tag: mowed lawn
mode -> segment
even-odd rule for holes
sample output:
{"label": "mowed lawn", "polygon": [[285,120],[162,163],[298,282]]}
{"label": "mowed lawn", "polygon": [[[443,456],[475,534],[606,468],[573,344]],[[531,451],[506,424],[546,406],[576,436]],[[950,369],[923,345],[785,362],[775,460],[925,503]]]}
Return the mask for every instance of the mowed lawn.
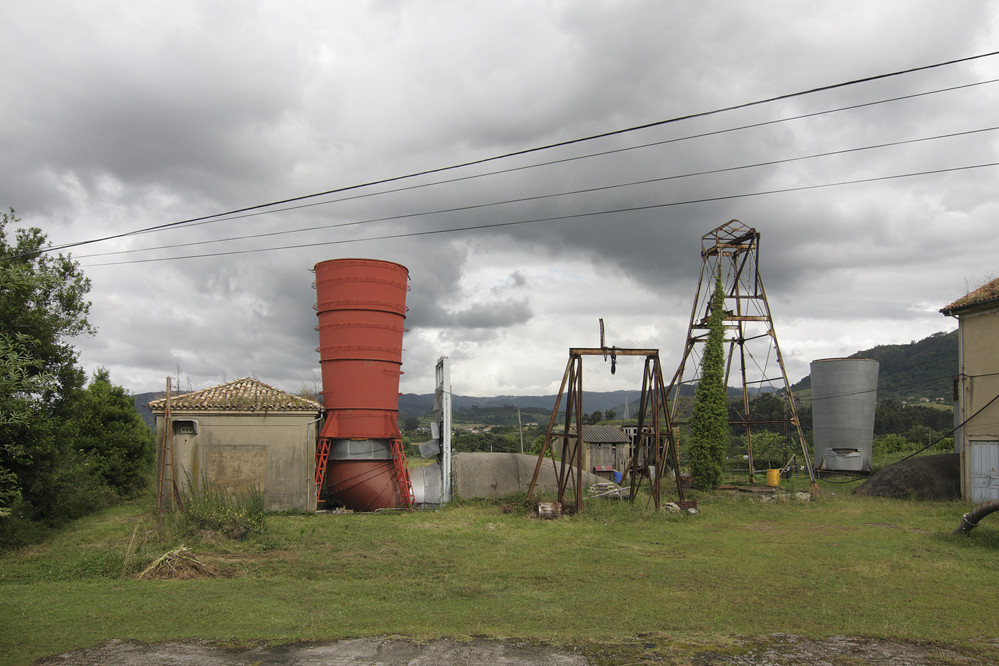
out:
{"label": "mowed lawn", "polygon": [[[635,641],[637,637],[724,644],[726,637],[788,633],[812,637],[843,635],[948,643],[999,659],[999,516],[990,516],[967,537],[950,536],[970,504],[905,501],[852,497],[844,487],[829,485],[817,501],[774,500],[738,495],[700,496],[700,515],[663,515],[617,500],[589,499],[582,514],[551,521],[531,518],[524,504],[463,503],[439,511],[267,516],[266,531],[241,542],[180,535],[176,527],[153,516],[148,501],[111,509],[74,523],[39,545],[0,555],[0,662],[19,663],[116,638],[148,642],[210,640],[236,645],[254,642],[318,641],[367,636],[521,638],[582,647]],[[185,544],[214,576],[142,579],[137,575],[159,555]]]}

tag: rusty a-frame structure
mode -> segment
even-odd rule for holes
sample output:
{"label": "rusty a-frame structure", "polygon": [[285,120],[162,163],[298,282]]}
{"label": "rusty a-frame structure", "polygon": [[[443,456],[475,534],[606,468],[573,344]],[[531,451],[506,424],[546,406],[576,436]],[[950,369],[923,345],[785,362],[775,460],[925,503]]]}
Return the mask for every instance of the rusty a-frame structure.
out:
{"label": "rusty a-frame structure", "polygon": [[[637,432],[631,453],[630,472],[631,491],[629,496],[632,503],[644,479],[649,481],[649,500],[658,511],[662,502],[661,480],[670,477],[675,483],[679,506],[686,507],[680,479],[678,450],[671,425],[667,405],[667,394],[657,349],[631,349],[602,346],[598,348],[569,348],[569,358],[527,495],[532,497],[546,454],[550,453],[557,481],[557,500],[560,506],[579,512],[583,506],[583,459],[582,357],[587,356],[610,356],[613,374],[618,356],[645,357]],[[565,394],[564,428],[558,433],[554,429]],[[571,490],[574,498],[573,506],[566,507],[566,493]],[[601,342],[603,346],[603,320],[601,320]]]}

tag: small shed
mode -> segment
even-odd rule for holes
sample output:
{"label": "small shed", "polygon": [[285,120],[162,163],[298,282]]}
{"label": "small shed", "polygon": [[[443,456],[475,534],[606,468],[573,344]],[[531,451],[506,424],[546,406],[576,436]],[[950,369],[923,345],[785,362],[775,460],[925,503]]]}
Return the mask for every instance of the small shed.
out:
{"label": "small shed", "polygon": [[961,494],[966,499],[977,502],[999,499],[999,355],[996,344],[999,339],[999,279],[995,279],[940,310],[942,314],[958,318],[959,364],[959,375],[955,377],[955,449],[961,456]]}
{"label": "small shed", "polygon": [[585,447],[585,469],[590,470],[597,468],[608,468],[620,471],[624,469],[631,456],[631,438],[617,426],[601,425],[584,425],[582,434]]}
{"label": "small shed", "polygon": [[322,408],[318,402],[284,392],[255,379],[247,377],[202,390],[170,397],[170,426],[166,423],[166,398],[148,403],[155,417],[158,457],[163,442],[164,430],[169,426],[173,456],[173,477],[181,487],[189,483],[200,489],[205,482],[216,485],[230,492],[237,492],[256,487],[264,493],[268,510],[315,509],[314,471],[317,430]]}

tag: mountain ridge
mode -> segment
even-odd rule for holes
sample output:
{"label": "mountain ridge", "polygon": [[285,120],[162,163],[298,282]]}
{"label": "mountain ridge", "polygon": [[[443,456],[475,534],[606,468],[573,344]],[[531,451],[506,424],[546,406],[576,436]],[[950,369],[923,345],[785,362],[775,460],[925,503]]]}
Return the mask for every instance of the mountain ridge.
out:
{"label": "mountain ridge", "polygon": [[[957,331],[938,332],[923,339],[906,344],[881,345],[857,352],[846,358],[872,358],[880,362],[878,398],[904,400],[910,398],[934,400],[941,398],[949,402],[953,378],[958,371],[958,355]],[[551,412],[556,401],[557,395],[529,396],[504,395],[496,396],[468,396],[453,394],[452,401],[453,410],[518,408],[534,412]],[[584,391],[582,397],[583,408],[588,412],[613,410],[621,417],[626,394],[633,413],[636,409],[641,390],[604,392]],[[399,395],[399,419],[425,415],[433,409],[433,393],[422,394],[405,393]],[[152,424],[152,414],[145,406],[150,400],[162,397],[162,393],[134,394],[136,404],[147,423]],[[810,373],[791,387],[793,392],[810,390]]]}

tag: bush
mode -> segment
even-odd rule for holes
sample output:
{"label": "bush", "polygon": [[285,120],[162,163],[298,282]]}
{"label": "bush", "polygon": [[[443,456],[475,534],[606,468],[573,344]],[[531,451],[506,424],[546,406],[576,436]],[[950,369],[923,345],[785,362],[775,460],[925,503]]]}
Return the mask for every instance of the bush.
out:
{"label": "bush", "polygon": [[900,452],[914,450],[919,446],[906,439],[903,435],[891,433],[875,437],[873,441],[873,453],[875,457],[880,455]]}
{"label": "bush", "polygon": [[95,475],[89,460],[69,449],[56,459],[50,460],[22,501],[25,517],[46,522],[49,526],[58,526],[92,513],[113,504],[116,499],[115,493]]}
{"label": "bush", "polygon": [[219,485],[211,483],[202,477],[201,488],[196,488],[189,477],[186,484],[186,492],[182,493],[182,519],[189,531],[221,535],[226,538],[242,540],[252,533],[261,533],[264,527],[265,503],[264,494],[256,488],[236,493],[229,493]]}
{"label": "bush", "polygon": [[136,409],[133,398],[122,387],[111,384],[108,370],[101,368],[96,371],[92,382],[77,398],[75,418],[70,422],[64,435],[71,441],[74,448],[89,458],[94,475],[122,497],[133,498],[146,486],[154,463],[155,437]]}
{"label": "bush", "polygon": [[[784,435],[766,430],[753,431],[752,436],[754,466],[758,469],[765,469],[780,468],[784,466],[795,452],[791,444]],[[743,447],[747,448],[744,435],[741,439]]]}
{"label": "bush", "polygon": [[933,448],[934,450],[942,452],[954,452],[955,442],[954,437],[942,437],[936,444]]}
{"label": "bush", "polygon": [[0,509],[9,507],[18,502],[21,498],[21,493],[17,476],[12,472],[4,469],[0,466]]}

